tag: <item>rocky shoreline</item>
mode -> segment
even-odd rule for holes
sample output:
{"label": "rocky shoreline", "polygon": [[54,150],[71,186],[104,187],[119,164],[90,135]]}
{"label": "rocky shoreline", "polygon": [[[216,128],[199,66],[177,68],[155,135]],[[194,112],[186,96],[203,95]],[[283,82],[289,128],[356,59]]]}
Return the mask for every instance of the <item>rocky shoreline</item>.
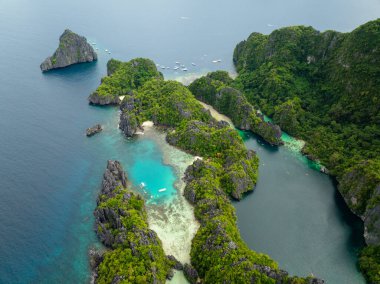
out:
{"label": "rocky shoreline", "polygon": [[94,272],[94,283],[119,283],[120,281],[138,279],[147,283],[165,283],[166,279],[173,277],[173,269],[181,270],[184,266],[173,256],[166,256],[163,251],[161,242],[156,233],[148,228],[147,219],[147,215],[143,198],[128,189],[128,182],[127,177],[121,165],[118,161],[110,161],[107,162],[107,167],[103,177],[101,191],[97,200],[97,206],[94,212],[95,220],[95,229],[99,238],[108,250],[102,254],[92,251],[90,253],[91,266]]}

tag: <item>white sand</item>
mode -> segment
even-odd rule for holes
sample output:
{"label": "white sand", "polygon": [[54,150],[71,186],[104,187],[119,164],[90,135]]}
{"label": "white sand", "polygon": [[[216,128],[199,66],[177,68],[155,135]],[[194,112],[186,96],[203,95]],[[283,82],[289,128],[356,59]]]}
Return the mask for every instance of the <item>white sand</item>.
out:
{"label": "white sand", "polygon": [[231,120],[226,116],[222,114],[221,114],[210,105],[207,104],[200,101],[199,102],[205,109],[209,110],[213,118],[214,118],[218,121],[219,121],[223,120],[227,122],[233,127],[235,127],[234,126]]}
{"label": "white sand", "polygon": [[145,129],[146,128],[153,127],[154,125],[153,121],[146,121],[142,123],[142,127]]}
{"label": "white sand", "polygon": [[[194,157],[171,146],[165,140],[166,134],[152,127],[144,127],[145,131],[145,135],[155,140],[158,144],[164,155],[163,162],[173,167],[177,176],[182,177],[176,182],[175,186],[178,191],[178,195],[170,203],[163,205],[147,204],[149,228],[155,230],[162,242],[164,250],[166,254],[173,255],[182,263],[190,263],[190,258],[191,242],[199,227],[199,225],[194,216],[194,208],[187,201],[183,195],[185,184],[182,180],[185,171],[188,166],[193,163]],[[180,274],[178,277],[181,278]]]}

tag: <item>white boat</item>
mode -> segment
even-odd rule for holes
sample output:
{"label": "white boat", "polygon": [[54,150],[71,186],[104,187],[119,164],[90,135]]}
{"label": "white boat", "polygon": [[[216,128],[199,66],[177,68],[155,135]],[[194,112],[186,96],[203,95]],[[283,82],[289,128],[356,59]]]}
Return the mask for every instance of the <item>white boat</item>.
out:
{"label": "white boat", "polygon": [[94,42],[91,44],[96,45],[96,43]]}
{"label": "white boat", "polygon": [[170,69],[170,67],[166,67],[166,69]]}
{"label": "white boat", "polygon": [[142,188],[146,186],[147,185],[143,182],[141,182],[140,184],[140,188],[141,186]]}
{"label": "white boat", "polygon": [[161,69],[166,69],[166,67],[165,66],[161,66]]}
{"label": "white boat", "polygon": [[172,69],[177,70],[180,68],[177,66]]}
{"label": "white boat", "polygon": [[182,71],[188,71],[188,69],[187,68],[183,68]]}
{"label": "white boat", "polygon": [[158,192],[163,192],[167,190],[166,188],[161,188],[163,189],[159,189]]}
{"label": "white boat", "polygon": [[219,63],[223,60],[219,59],[216,59],[218,60],[214,60],[211,62],[215,63]]}
{"label": "white boat", "polygon": [[181,63],[177,61],[178,62],[174,62],[178,65]]}
{"label": "white boat", "polygon": [[105,49],[105,52],[108,52],[108,49]]}
{"label": "white boat", "polygon": [[195,63],[191,63],[191,65],[196,66],[196,64]]}
{"label": "white boat", "polygon": [[109,52],[108,50],[108,54],[111,54],[110,50]]}
{"label": "white boat", "polygon": [[181,64],[180,66],[183,68],[185,68],[185,65]]}

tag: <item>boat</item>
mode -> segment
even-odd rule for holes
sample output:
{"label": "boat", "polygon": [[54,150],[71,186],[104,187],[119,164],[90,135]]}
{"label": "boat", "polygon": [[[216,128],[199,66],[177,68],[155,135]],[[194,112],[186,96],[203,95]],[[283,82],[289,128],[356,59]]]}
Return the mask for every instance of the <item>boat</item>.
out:
{"label": "boat", "polygon": [[191,65],[196,66],[196,64],[195,63],[191,63]]}
{"label": "boat", "polygon": [[178,65],[181,63],[177,61],[178,62],[174,62]]}
{"label": "boat", "polygon": [[166,67],[166,69],[170,69],[170,67]]}
{"label": "boat", "polygon": [[111,54],[110,50],[109,52],[108,50],[108,54]]}
{"label": "boat", "polygon": [[188,71],[188,69],[187,68],[183,68],[182,71]]}
{"label": "boat", "polygon": [[105,52],[108,52],[108,49],[105,49]]}
{"label": "boat", "polygon": [[177,66],[176,66],[172,69],[177,70],[180,68]]}
{"label": "boat", "polygon": [[167,190],[166,188],[161,188],[163,189],[159,189],[158,192],[163,192]]}
{"label": "boat", "polygon": [[183,68],[185,68],[185,65],[181,64],[180,66]]}
{"label": "boat", "polygon": [[141,182],[140,185],[141,188],[145,187],[147,185],[143,182]]}
{"label": "boat", "polygon": [[219,59],[216,59],[218,60],[214,60],[211,62],[215,63],[219,63],[223,60]]}
{"label": "boat", "polygon": [[161,66],[161,69],[166,69],[166,67],[165,66]]}

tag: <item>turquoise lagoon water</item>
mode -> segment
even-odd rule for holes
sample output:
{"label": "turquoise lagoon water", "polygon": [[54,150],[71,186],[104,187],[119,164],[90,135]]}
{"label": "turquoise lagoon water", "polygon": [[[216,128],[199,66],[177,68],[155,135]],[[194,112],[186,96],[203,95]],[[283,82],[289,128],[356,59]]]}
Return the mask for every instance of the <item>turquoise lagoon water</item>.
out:
{"label": "turquoise lagoon water", "polygon": [[[130,140],[124,138],[117,129],[117,112],[115,108],[92,107],[87,104],[87,97],[98,85],[102,76],[106,75],[106,63],[110,57],[126,60],[136,57],[148,57],[165,66],[172,66],[176,60],[187,64],[190,75],[220,69],[233,71],[231,59],[234,45],[254,31],[267,33],[280,26],[299,24],[312,25],[321,30],[330,29],[347,31],[380,15],[380,3],[376,0],[322,1],[276,0],[263,2],[247,0],[231,1],[169,0],[115,1],[101,2],[88,1],[0,0],[0,181],[0,283],[86,283],[90,277],[87,255],[88,249],[99,244],[93,231],[93,211],[107,159],[120,159],[136,188],[143,181],[154,197],[150,202],[161,203],[161,196],[170,201],[174,194],[173,181],[178,178],[176,171],[162,163],[162,152],[155,140],[143,136]],[[260,165],[260,178],[255,193],[236,205],[239,217],[239,226],[245,240],[254,249],[268,253],[292,273],[306,274],[312,272],[332,283],[356,283],[362,281],[355,265],[355,251],[360,241],[360,235],[351,221],[352,216],[340,204],[341,200],[328,177],[311,170],[284,148],[277,151],[254,143],[255,139],[247,139],[247,146],[256,149],[264,165]],[[73,67],[44,74],[40,72],[38,64],[56,48],[59,35],[68,27],[95,42],[100,49],[98,62]],[[84,134],[85,129],[97,123],[103,124],[106,128],[102,133],[89,139]],[[184,74],[170,70],[162,70],[166,77],[174,78]],[[160,195],[156,191],[161,188],[168,188]],[[211,63],[216,59],[222,59],[220,64]],[[111,56],[103,51],[107,48],[112,52]],[[305,265],[313,260],[312,267]]]}

